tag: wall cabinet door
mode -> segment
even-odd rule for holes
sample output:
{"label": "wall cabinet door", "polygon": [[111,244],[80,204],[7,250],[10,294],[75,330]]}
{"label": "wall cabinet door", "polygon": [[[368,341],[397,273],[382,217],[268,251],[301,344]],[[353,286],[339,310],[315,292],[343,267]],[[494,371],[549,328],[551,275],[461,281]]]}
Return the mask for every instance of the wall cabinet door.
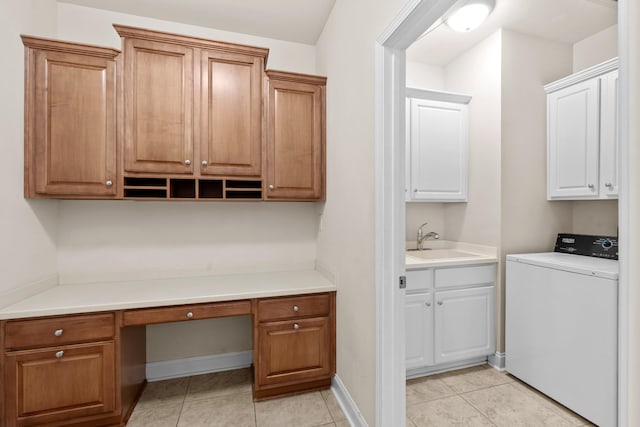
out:
{"label": "wall cabinet door", "polygon": [[434,337],[433,310],[433,293],[418,293],[420,294],[406,295],[405,302],[406,356],[406,369],[410,369],[433,365],[434,361],[433,341]]}
{"label": "wall cabinet door", "polygon": [[116,67],[115,58],[118,52],[110,49],[96,48],[67,43],[47,41],[23,36],[24,45],[28,47],[25,83],[25,196],[30,197],[41,195],[66,196],[82,196],[94,198],[109,198],[116,195]]}
{"label": "wall cabinet door", "polygon": [[113,342],[92,343],[7,353],[5,360],[6,364],[6,418],[9,425],[28,426],[32,425],[51,424],[60,421],[67,421],[81,417],[112,413],[117,409],[116,391],[115,346]]}
{"label": "wall cabinet door", "polygon": [[618,101],[619,85],[618,70],[614,70],[606,74],[600,78],[601,84],[600,152],[600,192],[601,198],[617,198],[619,189],[619,170],[620,160],[618,130],[619,117],[618,112]]}
{"label": "wall cabinet door", "polygon": [[262,116],[261,106],[263,58],[247,55],[215,52],[203,50],[201,54],[201,85],[202,101],[201,112],[202,116],[201,127],[200,153],[201,162],[200,173],[204,175],[261,176],[261,154],[262,142],[261,138]]}
{"label": "wall cabinet door", "polygon": [[548,199],[563,198],[597,198],[599,188],[599,139],[600,135],[599,118],[600,112],[599,79],[595,78],[578,83],[548,94]]}
{"label": "wall cabinet door", "polygon": [[495,351],[494,326],[494,303],[493,286],[475,288],[435,292],[435,330],[434,335],[435,363],[437,364],[472,358],[478,356],[484,356]]}
{"label": "wall cabinet door", "polygon": [[124,105],[125,111],[124,140],[124,170],[128,172],[148,172],[188,174],[193,172],[193,146],[194,52],[193,48],[176,44],[129,38],[125,38],[124,45],[125,58],[124,63]]}
{"label": "wall cabinet door", "polygon": [[326,78],[305,76],[287,73],[267,71],[267,117],[265,193],[265,199],[295,199],[318,200],[324,198],[324,140],[325,90]]}

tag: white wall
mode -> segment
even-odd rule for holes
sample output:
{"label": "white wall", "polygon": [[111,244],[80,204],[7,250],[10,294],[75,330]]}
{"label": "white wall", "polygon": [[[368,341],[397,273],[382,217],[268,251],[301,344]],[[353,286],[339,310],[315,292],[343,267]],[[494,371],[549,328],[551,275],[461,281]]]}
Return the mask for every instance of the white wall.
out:
{"label": "white wall", "polygon": [[[258,203],[83,201],[61,201],[59,216],[58,265],[61,281],[65,283],[125,277],[151,277],[161,275],[194,274],[312,268],[316,257],[316,241],[319,219],[315,203]],[[270,39],[60,3],[57,14],[58,38],[120,48],[120,38],[112,27],[114,23],[270,48],[268,63],[269,68],[315,74],[315,50],[313,46]],[[251,348],[251,328],[243,318],[205,320],[194,327],[190,324],[148,326],[148,361],[158,361],[247,350]]]}
{"label": "white wall", "polygon": [[44,37],[54,37],[56,32],[55,11],[56,4],[54,0],[8,0],[0,2],[0,46],[4,57],[0,81],[0,116],[0,131],[3,143],[3,154],[0,159],[0,201],[0,269],[2,273],[0,283],[0,306],[7,305],[25,296],[32,290],[55,283],[56,278],[55,242],[58,202],[49,200],[28,200],[23,198],[24,118],[24,48],[19,34],[26,34]]}
{"label": "white wall", "polygon": [[333,273],[338,290],[337,307],[337,372],[369,425],[375,426],[376,347],[376,328],[374,264],[374,145],[375,114],[374,104],[374,54],[375,40],[397,14],[405,0],[351,0],[336,2],[317,45],[318,72],[328,76],[327,91],[327,198],[323,215],[323,227],[318,238],[318,262]]}
{"label": "white wall", "polygon": [[573,49],[573,72],[577,72],[617,56],[617,37],[618,25],[613,26],[594,34],[574,44]]}
{"label": "white wall", "polygon": [[434,90],[444,90],[444,69],[441,67],[424,63],[413,61],[406,61],[406,87],[412,88]]}

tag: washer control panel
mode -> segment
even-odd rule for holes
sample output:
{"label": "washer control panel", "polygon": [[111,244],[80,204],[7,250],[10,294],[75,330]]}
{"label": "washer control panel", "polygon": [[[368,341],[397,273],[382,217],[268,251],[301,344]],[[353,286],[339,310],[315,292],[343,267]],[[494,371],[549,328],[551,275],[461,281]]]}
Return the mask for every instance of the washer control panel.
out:
{"label": "washer control panel", "polygon": [[554,251],[557,252],[617,260],[618,258],[618,237],[572,234],[568,234],[560,233],[557,237]]}

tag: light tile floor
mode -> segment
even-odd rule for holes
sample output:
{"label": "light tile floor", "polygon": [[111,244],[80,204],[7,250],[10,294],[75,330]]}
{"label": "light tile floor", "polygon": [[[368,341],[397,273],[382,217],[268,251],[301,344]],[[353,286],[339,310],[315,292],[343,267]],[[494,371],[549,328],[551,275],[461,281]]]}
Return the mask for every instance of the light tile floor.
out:
{"label": "light tile floor", "polygon": [[331,392],[326,390],[253,403],[252,394],[251,369],[246,369],[235,370],[148,383],[126,427],[293,427],[348,427],[349,424]]}
{"label": "light tile floor", "polygon": [[[348,427],[349,424],[331,392],[326,390],[253,403],[250,368],[149,383],[146,388],[128,423],[128,427],[305,427]],[[491,426],[496,427],[564,427],[593,426],[589,422],[511,376],[485,365],[407,381],[407,427]]]}

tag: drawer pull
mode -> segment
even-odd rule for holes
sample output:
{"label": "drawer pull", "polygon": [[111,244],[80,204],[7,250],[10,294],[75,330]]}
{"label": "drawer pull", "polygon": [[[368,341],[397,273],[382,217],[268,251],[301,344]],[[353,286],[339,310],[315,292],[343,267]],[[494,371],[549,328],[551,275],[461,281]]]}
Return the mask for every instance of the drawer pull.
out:
{"label": "drawer pull", "polygon": [[63,357],[64,353],[65,352],[61,350],[61,351],[56,352],[55,355],[57,359],[61,359]]}
{"label": "drawer pull", "polygon": [[296,305],[293,306],[293,311],[296,312],[300,311],[299,310],[299,307]]}
{"label": "drawer pull", "polygon": [[58,337],[62,336],[63,332],[63,329],[58,329],[54,331],[54,334],[57,338]]}
{"label": "drawer pull", "polygon": [[190,319],[193,318],[193,314],[192,312],[188,312],[186,315],[186,317]]}
{"label": "drawer pull", "polygon": [[443,304],[443,301],[439,301],[436,303],[440,306],[444,305]]}
{"label": "drawer pull", "polygon": [[298,323],[294,323],[293,328],[295,329],[293,330],[298,330],[300,327]]}

